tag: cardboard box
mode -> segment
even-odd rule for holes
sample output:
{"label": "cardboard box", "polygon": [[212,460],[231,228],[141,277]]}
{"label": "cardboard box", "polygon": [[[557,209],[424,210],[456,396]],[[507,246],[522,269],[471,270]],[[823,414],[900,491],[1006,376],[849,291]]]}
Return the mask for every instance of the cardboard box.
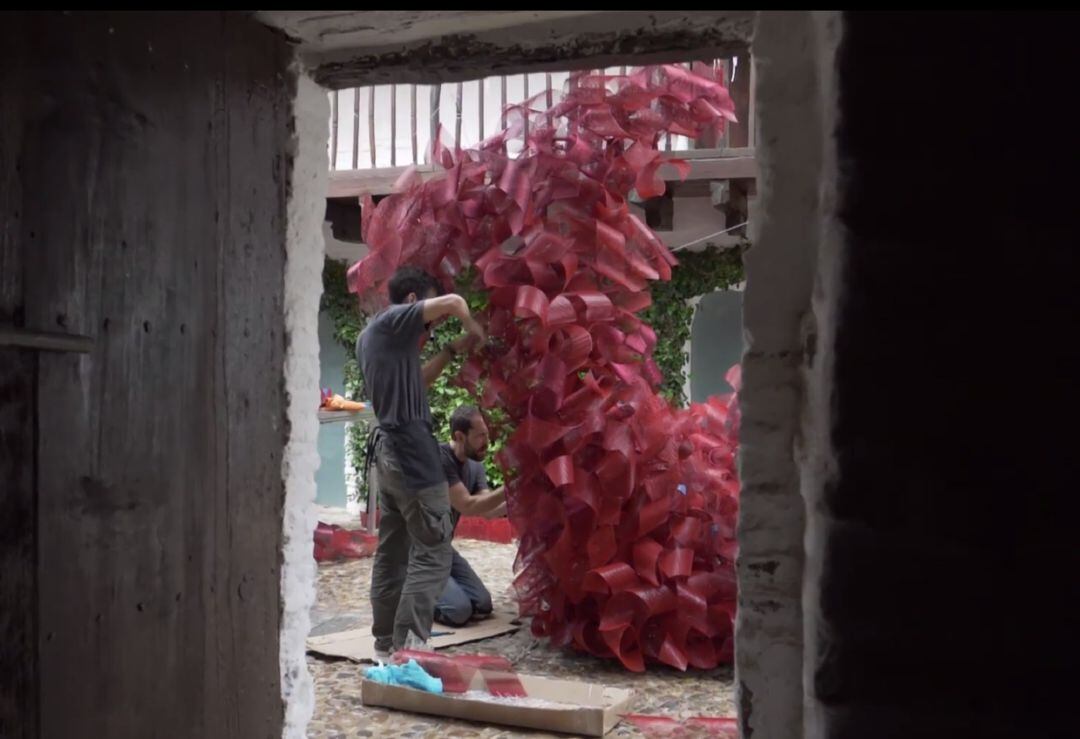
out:
{"label": "cardboard box", "polygon": [[[623,714],[628,713],[633,691],[589,683],[552,679],[528,675],[518,674],[529,698],[561,703],[566,706],[533,706],[494,702],[467,694],[435,694],[409,688],[385,685],[365,679],[362,684],[362,701],[364,705],[387,707],[405,711],[493,724],[589,736],[603,736],[618,724]],[[478,676],[473,686],[479,690],[484,682]]]}

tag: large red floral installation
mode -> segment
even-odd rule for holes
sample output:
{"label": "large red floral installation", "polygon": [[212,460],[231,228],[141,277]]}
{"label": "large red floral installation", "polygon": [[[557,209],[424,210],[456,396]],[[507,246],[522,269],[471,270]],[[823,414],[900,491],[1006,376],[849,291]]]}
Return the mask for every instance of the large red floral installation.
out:
{"label": "large red floral installation", "polygon": [[[508,513],[520,536],[515,585],[522,614],[532,616],[532,632],[601,657],[616,657],[630,670],[643,671],[647,659],[680,668],[710,668],[733,658],[735,523],[739,487],[735,467],[737,412],[732,396],[676,410],[656,392],[662,379],[652,355],[657,336],[636,315],[650,304],[649,281],[670,279],[675,257],[627,205],[631,189],[644,199],[664,193],[661,166],[673,166],[685,176],[686,163],[662,157],[657,146],[662,132],[693,137],[734,118],[732,100],[709,66],[698,64],[691,70],[678,66],[648,67],[626,76],[572,75],[563,100],[546,111],[533,109],[542,96],[507,110],[507,128],[473,150],[450,149],[437,140],[432,154],[446,173],[426,182],[412,170],[377,207],[367,198],[363,208],[363,234],[371,253],[349,271],[349,287],[371,308],[385,301],[385,283],[400,264],[414,264],[438,276],[449,289],[466,274],[474,274],[468,289],[484,291],[488,302],[480,314],[492,340],[465,363],[460,379],[488,407],[504,410],[514,428],[498,460],[508,475]],[[520,141],[523,150],[514,158],[507,151]],[[728,378],[737,388],[737,367]]]}

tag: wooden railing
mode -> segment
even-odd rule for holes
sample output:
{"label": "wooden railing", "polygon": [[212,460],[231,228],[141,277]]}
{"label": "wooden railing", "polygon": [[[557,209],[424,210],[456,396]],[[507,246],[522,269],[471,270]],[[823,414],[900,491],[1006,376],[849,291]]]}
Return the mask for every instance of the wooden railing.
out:
{"label": "wooden railing", "polygon": [[[505,106],[517,104],[546,90],[549,108],[568,80],[570,74],[543,72],[429,86],[412,84],[379,86],[341,90],[330,93],[331,108],[329,160],[334,179],[354,180],[364,175],[378,178],[393,177],[407,166],[416,165],[427,169],[430,144],[440,123],[448,134],[463,147],[473,146],[503,128]],[[752,69],[748,56],[714,60],[714,67],[721,71],[735,101],[740,124],[727,127],[723,137],[714,141],[703,140],[693,141],[683,136],[666,136],[660,141],[664,151],[687,152],[697,149],[719,152],[730,150],[752,150],[753,106],[750,94]],[[610,74],[624,74],[629,70],[624,67],[604,70]],[[513,142],[509,147],[510,155],[516,154]]]}

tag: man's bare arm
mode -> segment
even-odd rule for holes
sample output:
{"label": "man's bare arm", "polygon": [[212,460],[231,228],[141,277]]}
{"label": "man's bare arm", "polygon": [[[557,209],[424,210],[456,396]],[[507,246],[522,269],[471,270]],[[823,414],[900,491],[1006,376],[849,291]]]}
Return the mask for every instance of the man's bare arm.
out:
{"label": "man's bare arm", "polygon": [[448,294],[439,297],[423,300],[423,319],[426,324],[445,317],[450,316],[458,318],[467,332],[475,336],[482,341],[487,339],[483,328],[472,316],[465,299],[456,294]]}
{"label": "man's bare arm", "polygon": [[[507,516],[507,505],[504,498],[504,501],[497,507],[486,515],[485,518],[492,519],[502,518]],[[503,488],[499,489],[503,491]]]}
{"label": "man's bare arm", "polygon": [[435,381],[453,358],[453,353],[446,348],[443,348],[422,366],[422,375],[425,386],[430,388]]}
{"label": "man's bare arm", "polygon": [[463,484],[459,482],[450,487],[449,495],[451,506],[461,514],[467,516],[484,516],[504,503],[505,499],[504,491],[502,487],[494,491],[488,490],[471,496]]}

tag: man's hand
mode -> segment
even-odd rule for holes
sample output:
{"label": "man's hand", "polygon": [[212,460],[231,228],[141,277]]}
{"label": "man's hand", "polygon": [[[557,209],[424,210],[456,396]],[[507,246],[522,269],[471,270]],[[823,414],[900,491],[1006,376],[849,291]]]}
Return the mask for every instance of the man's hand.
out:
{"label": "man's hand", "polygon": [[461,319],[463,325],[468,334],[470,335],[480,342],[486,341],[486,333],[483,327],[470,315]]}
{"label": "man's hand", "polygon": [[450,342],[450,346],[453,352],[459,355],[464,354],[470,351],[479,343],[479,339],[475,335],[466,333],[456,338]]}

